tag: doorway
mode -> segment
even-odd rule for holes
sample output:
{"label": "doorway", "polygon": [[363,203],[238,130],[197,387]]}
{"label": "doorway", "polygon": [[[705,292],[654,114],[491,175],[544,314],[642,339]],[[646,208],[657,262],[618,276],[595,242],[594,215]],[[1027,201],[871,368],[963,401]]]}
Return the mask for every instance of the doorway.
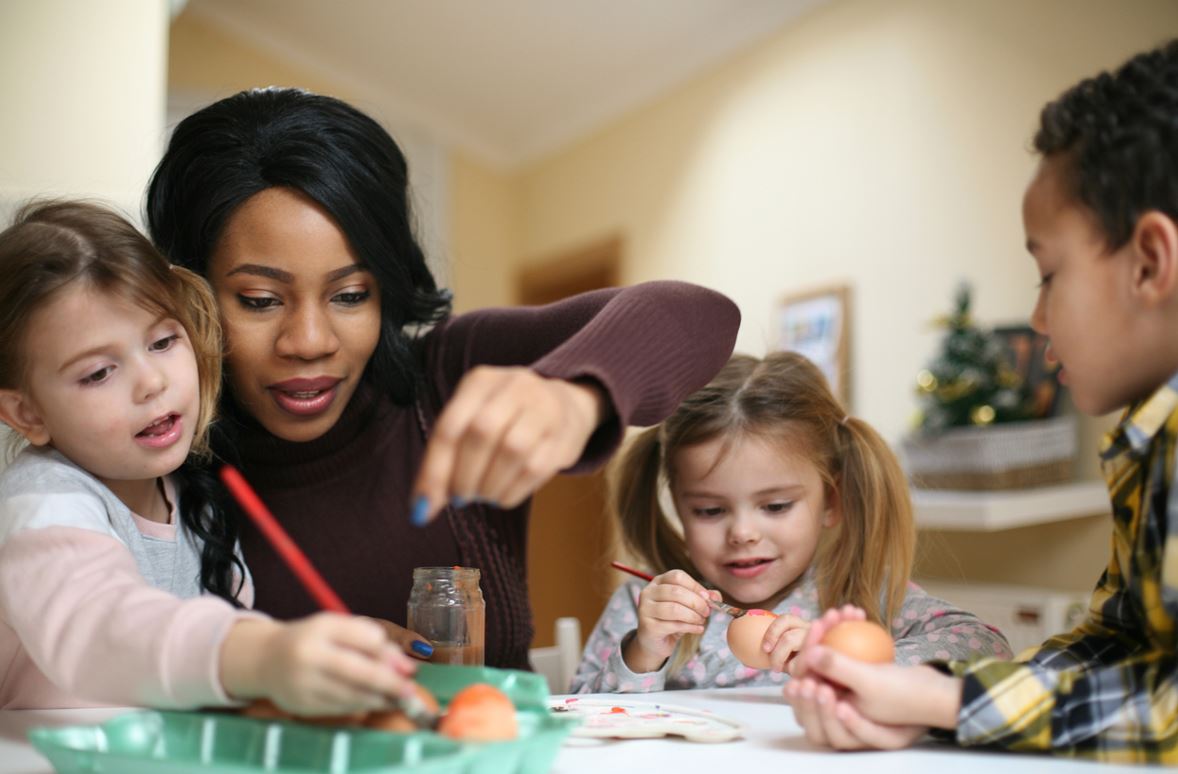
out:
{"label": "doorway", "polygon": [[[613,546],[613,532],[606,508],[606,486],[602,470],[589,475],[557,476],[534,494],[528,538],[528,580],[535,627],[533,647],[553,646],[555,619],[571,615],[580,621],[584,638],[589,635],[614,588],[607,561]],[[612,238],[564,253],[520,271],[517,278],[517,301],[524,305],[542,305],[588,291],[620,285],[621,240]]]}

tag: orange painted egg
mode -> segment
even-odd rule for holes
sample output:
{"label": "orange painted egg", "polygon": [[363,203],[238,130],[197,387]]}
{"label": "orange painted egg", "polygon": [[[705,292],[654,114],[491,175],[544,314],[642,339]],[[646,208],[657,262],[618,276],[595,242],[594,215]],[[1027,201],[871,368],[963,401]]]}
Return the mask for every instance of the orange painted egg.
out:
{"label": "orange painted egg", "polygon": [[475,683],[464,688],[455,695],[441,719],[438,730],[443,735],[459,740],[489,742],[515,739],[518,735],[518,722],[514,706],[506,694],[493,686],[483,683]]}

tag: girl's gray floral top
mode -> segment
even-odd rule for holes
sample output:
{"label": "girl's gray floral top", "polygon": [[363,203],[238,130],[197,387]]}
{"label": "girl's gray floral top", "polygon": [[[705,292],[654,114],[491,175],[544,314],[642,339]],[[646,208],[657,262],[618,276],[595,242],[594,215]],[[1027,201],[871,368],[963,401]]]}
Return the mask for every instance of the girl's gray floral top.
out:
{"label": "girl's gray floral top", "polygon": [[[726,637],[730,616],[716,611],[709,618],[697,652],[674,677],[667,674],[669,661],[657,672],[636,674],[627,667],[621,655],[622,645],[636,631],[638,595],[646,583],[638,580],[626,582],[616,590],[587,642],[570,690],[575,693],[644,692],[679,689],[783,684],[788,675],[750,668],[738,661],[728,647]],[[901,610],[891,621],[891,632],[895,640],[897,664],[915,664],[933,660],[975,660],[983,657],[1012,658],[1009,643],[999,631],[971,614],[929,595],[912,582]],[[816,585],[810,573],[799,586],[773,609],[776,614],[791,614],[809,621],[820,615]]]}

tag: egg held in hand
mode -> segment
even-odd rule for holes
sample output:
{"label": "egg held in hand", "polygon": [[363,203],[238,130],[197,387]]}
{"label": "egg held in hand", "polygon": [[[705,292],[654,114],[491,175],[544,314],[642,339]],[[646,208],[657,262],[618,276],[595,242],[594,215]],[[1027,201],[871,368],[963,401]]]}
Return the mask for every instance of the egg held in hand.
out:
{"label": "egg held in hand", "polygon": [[893,661],[895,656],[894,642],[891,636],[881,625],[868,621],[843,621],[832,627],[821,640],[821,644],[851,658],[861,661],[873,663],[888,663]]}
{"label": "egg held in hand", "polygon": [[730,649],[739,661],[752,668],[765,670],[771,668],[770,655],[762,650],[762,643],[765,632],[777,616],[771,612],[759,609],[747,610],[744,615],[732,620],[727,630],[727,641]]}

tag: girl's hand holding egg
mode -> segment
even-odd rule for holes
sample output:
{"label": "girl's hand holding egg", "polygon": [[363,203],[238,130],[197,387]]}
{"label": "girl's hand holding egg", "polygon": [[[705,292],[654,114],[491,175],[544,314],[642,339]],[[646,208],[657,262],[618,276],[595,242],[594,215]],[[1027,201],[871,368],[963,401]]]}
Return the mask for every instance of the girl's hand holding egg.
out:
{"label": "girl's hand holding egg", "polygon": [[671,655],[679,639],[685,634],[700,634],[704,632],[711,609],[707,601],[711,593],[682,570],[672,570],[655,577],[642,591],[639,598],[637,631],[624,647],[623,657],[629,669],[638,674],[657,671]]}
{"label": "girl's hand holding egg", "polygon": [[761,644],[761,651],[767,655],[769,663],[768,669],[774,672],[784,672],[793,658],[801,648],[810,627],[810,622],[793,615],[785,614],[776,617],[765,631]]}
{"label": "girl's hand holding egg", "polygon": [[744,665],[757,669],[766,669],[778,672],[784,671],[787,664],[800,648],[809,628],[809,622],[792,615],[777,615],[766,610],[755,609],[747,611],[743,616],[734,619],[729,625],[727,638],[730,650]]}

